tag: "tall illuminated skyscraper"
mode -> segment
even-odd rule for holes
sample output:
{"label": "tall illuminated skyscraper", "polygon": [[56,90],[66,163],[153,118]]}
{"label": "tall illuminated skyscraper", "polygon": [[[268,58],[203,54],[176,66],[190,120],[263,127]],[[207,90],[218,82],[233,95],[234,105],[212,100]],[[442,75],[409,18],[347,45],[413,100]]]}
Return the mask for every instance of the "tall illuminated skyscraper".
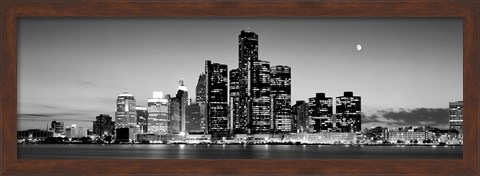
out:
{"label": "tall illuminated skyscraper", "polygon": [[325,93],[317,93],[315,97],[309,98],[309,115],[311,120],[313,120],[313,131],[309,131],[312,132],[322,132],[333,131],[333,124],[332,120],[333,110],[333,99],[330,97],[325,97]]}
{"label": "tall illuminated skyscraper", "polygon": [[287,66],[278,65],[270,67],[270,81],[271,95],[272,107],[271,109],[272,113],[272,117],[274,121],[274,126],[275,132],[282,132],[284,133],[291,132],[292,128],[291,103],[291,68]]}
{"label": "tall illuminated skyscraper", "polygon": [[228,122],[229,118],[228,113],[228,69],[227,65],[216,63],[212,63],[208,60],[205,61],[206,85],[206,104],[207,124],[207,129],[209,134],[220,135],[229,133],[229,127]]}
{"label": "tall illuminated skyscraper", "polygon": [[248,122],[249,125],[251,125],[252,110],[251,107],[252,98],[253,94],[252,89],[252,78],[254,62],[258,61],[258,36],[256,33],[246,30],[242,30],[239,35],[239,62],[238,73],[239,91],[238,106],[237,110],[238,114],[236,118],[238,119],[237,121],[241,122],[238,127],[240,131],[250,130],[251,126],[244,126],[243,122]]}
{"label": "tall illuminated skyscraper", "polygon": [[177,134],[181,133],[181,108],[180,101],[177,97],[173,97],[169,99],[168,100],[168,117],[169,121],[168,126],[168,133],[173,134]]}
{"label": "tall illuminated skyscraper", "polygon": [[168,114],[168,99],[164,98],[163,93],[164,92],[153,92],[153,97],[148,99],[147,102],[147,132],[149,133],[162,134],[166,134],[168,131],[168,125],[169,121]]}
{"label": "tall illuminated skyscraper", "polygon": [[116,101],[117,108],[115,114],[115,127],[118,128],[135,127],[137,124],[136,117],[136,111],[135,106],[136,108],[136,103],[133,95],[128,93],[129,92],[123,92],[122,94],[118,95],[118,97]]}
{"label": "tall illuminated skyscraper", "polygon": [[205,133],[207,133],[207,121],[206,116],[207,118],[206,111],[206,75],[203,73],[199,75],[199,78],[196,87],[196,101],[197,105],[200,107],[200,130],[201,130]]}
{"label": "tall illuminated skyscraper", "polygon": [[188,91],[184,83],[183,79],[179,81],[180,84],[177,90],[176,98],[178,99],[180,110],[180,132],[185,134],[186,132],[186,123],[185,125],[186,119],[186,109],[189,103],[188,92]]}
{"label": "tall illuminated skyscraper", "polygon": [[461,138],[462,140],[463,136],[463,101],[459,101],[455,102],[450,102],[449,105],[449,129],[458,131],[458,135],[451,135],[454,137]]}
{"label": "tall illuminated skyscraper", "polygon": [[252,78],[251,90],[252,94],[251,99],[251,111],[249,115],[251,116],[250,125],[250,133],[271,133],[273,128],[273,121],[271,117],[271,108],[270,85],[270,63],[267,61],[262,61],[258,60],[258,61],[253,62],[253,68],[251,76]]}
{"label": "tall illuminated skyscraper", "polygon": [[248,118],[239,118],[241,117],[239,111],[239,90],[240,86],[239,81],[239,69],[232,69],[231,71],[230,69],[229,82],[229,86],[230,92],[229,90],[230,98],[229,102],[230,104],[230,125],[233,130],[233,133],[237,134],[238,133],[247,133],[248,122]]}
{"label": "tall illuminated skyscraper", "polygon": [[341,132],[360,132],[361,130],[361,97],[359,96],[353,96],[353,92],[344,92],[344,95],[336,98],[336,129]]}
{"label": "tall illuminated skyscraper", "polygon": [[203,73],[199,75],[198,81],[196,87],[196,99],[195,99],[197,104],[202,103],[204,103],[206,99],[206,82],[205,77],[207,76]]}

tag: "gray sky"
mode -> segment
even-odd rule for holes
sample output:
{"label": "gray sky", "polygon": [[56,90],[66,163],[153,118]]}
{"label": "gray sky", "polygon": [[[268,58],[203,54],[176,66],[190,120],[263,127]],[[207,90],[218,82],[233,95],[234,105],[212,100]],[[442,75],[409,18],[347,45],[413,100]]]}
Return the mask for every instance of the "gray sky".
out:
{"label": "gray sky", "polygon": [[[399,120],[381,116],[386,112],[429,112],[415,110],[419,108],[448,108],[448,102],[462,100],[463,86],[463,22],[461,18],[20,18],[18,22],[18,65],[19,129],[40,128],[44,129],[51,120],[65,121],[67,125],[75,123],[91,128],[92,122],[99,113],[107,113],[114,117],[116,96],[127,90],[134,95],[138,105],[146,105],[147,98],[152,97],[152,91],[162,91],[168,94],[175,94],[180,79],[184,78],[190,97],[194,97],[196,84],[200,73],[204,71],[204,60],[228,64],[229,69],[238,68],[238,35],[242,29],[248,28],[259,35],[259,59],[269,61],[272,65],[289,65],[292,69],[292,101],[305,100],[321,91],[330,97],[342,96],[344,91],[351,91],[362,98],[362,109],[371,124],[393,126],[385,122]],[[362,45],[362,51],[355,50],[357,43]],[[432,123],[443,127],[446,114],[442,122]]]}

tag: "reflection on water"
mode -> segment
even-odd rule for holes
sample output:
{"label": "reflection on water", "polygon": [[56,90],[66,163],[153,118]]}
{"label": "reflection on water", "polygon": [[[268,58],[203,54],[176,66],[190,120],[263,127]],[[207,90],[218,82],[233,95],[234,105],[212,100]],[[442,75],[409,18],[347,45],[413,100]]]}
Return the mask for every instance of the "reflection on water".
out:
{"label": "reflection on water", "polygon": [[459,146],[442,146],[438,147],[424,146],[355,146],[333,145],[227,145],[187,145],[183,144],[175,145],[162,144],[152,145],[147,144],[143,145],[106,145],[84,144],[56,144],[26,145],[18,144],[17,155],[19,159],[462,159],[463,153],[463,147]]}

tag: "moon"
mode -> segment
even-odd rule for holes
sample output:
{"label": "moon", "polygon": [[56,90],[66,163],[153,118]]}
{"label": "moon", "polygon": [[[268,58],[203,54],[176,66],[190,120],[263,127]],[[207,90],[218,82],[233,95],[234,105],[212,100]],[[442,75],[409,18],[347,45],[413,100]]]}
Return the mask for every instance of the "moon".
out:
{"label": "moon", "polygon": [[362,45],[358,44],[356,46],[357,51],[360,51],[362,49]]}

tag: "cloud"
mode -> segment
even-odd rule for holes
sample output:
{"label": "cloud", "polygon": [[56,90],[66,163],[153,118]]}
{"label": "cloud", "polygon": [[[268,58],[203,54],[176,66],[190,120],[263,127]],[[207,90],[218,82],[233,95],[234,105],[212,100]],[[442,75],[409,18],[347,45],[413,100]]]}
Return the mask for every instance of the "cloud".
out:
{"label": "cloud", "polygon": [[83,116],[83,114],[75,113],[27,113],[23,114],[18,114],[18,120],[37,121],[46,121],[59,120],[78,121],[82,121],[91,122],[92,120],[93,119],[79,118],[79,117]]}
{"label": "cloud", "polygon": [[78,84],[82,86],[93,86],[94,84],[92,82],[88,81],[87,81],[82,80],[78,81]]}
{"label": "cloud", "polygon": [[433,124],[437,124],[433,121],[420,121],[417,123],[419,123],[423,125],[428,126]]}
{"label": "cloud", "polygon": [[363,114],[362,119],[362,127],[368,127],[379,126],[388,127],[415,126],[430,126],[444,128],[448,127],[448,120],[449,110],[445,108],[427,108],[405,109],[402,108],[397,110],[389,109],[379,110],[372,114]]}
{"label": "cloud", "polygon": [[39,104],[35,105],[41,108],[50,109],[58,109],[58,107],[49,105],[42,105]]}
{"label": "cloud", "polygon": [[79,115],[75,113],[25,113],[23,114],[19,114],[19,117],[24,118],[28,118],[45,117],[53,117],[64,116]]}

